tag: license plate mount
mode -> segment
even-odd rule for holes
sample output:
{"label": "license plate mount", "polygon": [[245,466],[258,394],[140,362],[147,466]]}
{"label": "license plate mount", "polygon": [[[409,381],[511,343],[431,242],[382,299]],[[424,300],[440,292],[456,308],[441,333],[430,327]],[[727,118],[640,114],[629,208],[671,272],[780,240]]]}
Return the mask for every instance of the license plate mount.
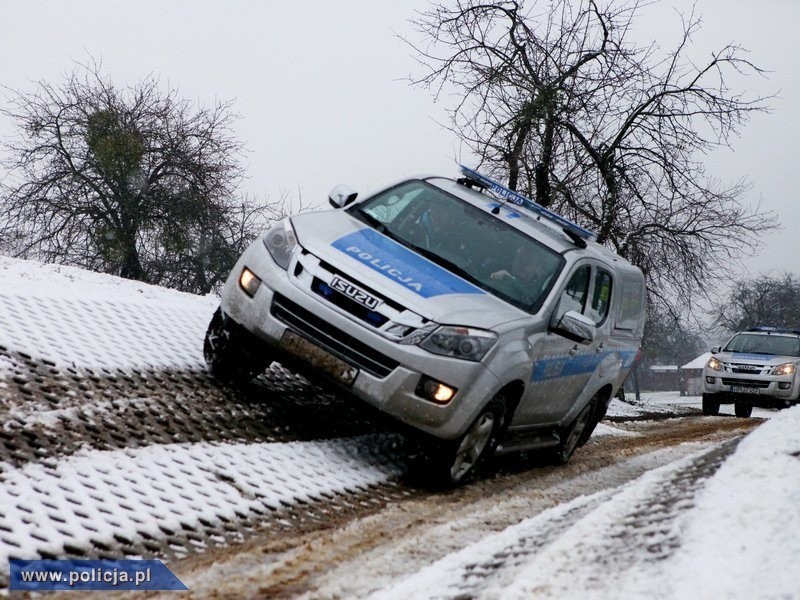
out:
{"label": "license plate mount", "polygon": [[744,394],[757,395],[760,393],[760,389],[756,387],[736,386],[731,386],[730,389],[731,393],[740,394]]}
{"label": "license plate mount", "polygon": [[290,330],[286,330],[281,338],[280,347],[287,352],[328,375],[337,381],[347,386],[352,386],[359,372],[358,368],[351,365],[304,337]]}

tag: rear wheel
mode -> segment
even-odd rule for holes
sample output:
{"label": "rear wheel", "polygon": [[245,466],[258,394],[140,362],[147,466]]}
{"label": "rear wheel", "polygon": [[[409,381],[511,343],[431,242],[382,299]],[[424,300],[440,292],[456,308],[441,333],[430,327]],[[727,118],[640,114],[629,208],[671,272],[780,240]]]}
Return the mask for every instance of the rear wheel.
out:
{"label": "rear wheel", "polygon": [[596,394],[588,403],[568,427],[566,427],[563,433],[563,441],[555,450],[553,454],[554,461],[558,464],[565,464],[569,461],[575,450],[587,440],[593,429],[590,425],[593,419],[599,399]]}
{"label": "rear wheel", "polygon": [[704,415],[714,416],[719,414],[720,405],[719,401],[715,400],[709,395],[703,393],[702,402],[702,410]]}
{"label": "rear wheel", "polygon": [[247,381],[265,369],[271,362],[249,333],[243,330],[236,324],[224,316],[219,307],[211,319],[204,341],[204,358],[211,373],[217,378],[230,383]]}
{"label": "rear wheel", "polygon": [[505,404],[501,395],[497,395],[486,405],[464,434],[456,440],[439,445],[434,451],[436,455],[431,464],[433,475],[437,483],[444,483],[451,486],[460,484],[468,480],[476,472],[476,468],[486,460],[494,451],[498,442],[498,436],[504,422],[505,414]]}
{"label": "rear wheel", "polygon": [[735,404],[735,413],[736,417],[745,418],[749,418],[751,415],[753,406],[749,403],[741,401],[737,401]]}

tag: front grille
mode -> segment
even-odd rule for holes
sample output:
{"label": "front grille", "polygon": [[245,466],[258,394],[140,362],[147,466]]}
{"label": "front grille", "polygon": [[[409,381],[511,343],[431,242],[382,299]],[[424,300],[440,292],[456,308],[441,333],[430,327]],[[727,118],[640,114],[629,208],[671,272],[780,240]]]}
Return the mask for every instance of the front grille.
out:
{"label": "front grille", "polygon": [[753,387],[762,388],[766,388],[770,386],[770,381],[758,380],[745,379],[729,378],[722,378],[722,384],[728,386]]}
{"label": "front grille", "polygon": [[731,372],[735,373],[748,374],[762,374],[763,370],[763,367],[759,365],[749,365],[731,364],[730,367]]}
{"label": "front grille", "polygon": [[359,319],[364,321],[377,328],[386,323],[390,319],[376,311],[371,310],[332,288],[321,280],[315,277],[312,282],[311,290],[331,303],[341,308]]}
{"label": "front grille", "polygon": [[[399,312],[403,312],[405,307],[392,299],[380,293],[359,281],[357,282],[358,286],[371,295],[382,300],[387,305]],[[333,275],[337,275],[342,278],[348,281],[354,281],[351,275],[343,272],[327,262],[320,260],[320,267],[324,269]]]}
{"label": "front grille", "polygon": [[271,314],[276,318],[296,331],[345,361],[381,378],[388,376],[400,363],[372,348],[341,330],[331,325],[314,314],[283,296],[275,293],[271,308]]}

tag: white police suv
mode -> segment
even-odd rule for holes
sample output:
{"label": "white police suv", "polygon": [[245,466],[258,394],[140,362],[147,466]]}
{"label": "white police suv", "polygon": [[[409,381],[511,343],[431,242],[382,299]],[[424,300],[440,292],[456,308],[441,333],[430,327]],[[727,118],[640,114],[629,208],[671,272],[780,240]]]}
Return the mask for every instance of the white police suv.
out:
{"label": "white police suv", "polygon": [[800,402],[800,380],[797,372],[800,367],[800,330],[766,327],[756,327],[734,334],[723,347],[713,347],[711,356],[704,369],[704,388],[702,404],[704,414],[717,415],[721,404],[733,402],[736,417],[750,417],[753,406],[782,408]]}
{"label": "white police suv", "polygon": [[630,369],[641,341],[645,311],[645,287],[641,271],[593,240],[593,234],[468,168],[462,168],[463,178],[423,177],[401,181],[359,202],[350,187],[336,186],[329,197],[334,209],[295,215],[276,224],[244,252],[223,288],[220,307],[209,326],[203,351],[212,374],[227,380],[252,378],[274,360],[307,373],[325,378],[435,441],[431,467],[446,483],[462,482],[489,453],[548,448],[558,462],[566,462],[577,447],[586,441]]}

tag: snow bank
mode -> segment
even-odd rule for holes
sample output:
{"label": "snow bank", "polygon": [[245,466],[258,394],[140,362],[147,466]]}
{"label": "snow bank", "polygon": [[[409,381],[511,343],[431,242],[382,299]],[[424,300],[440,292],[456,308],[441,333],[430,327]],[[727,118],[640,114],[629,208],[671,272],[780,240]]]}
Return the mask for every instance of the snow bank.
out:
{"label": "snow bank", "polygon": [[725,598],[729,599],[778,598],[798,598],[800,593],[797,571],[800,555],[800,405],[777,415],[751,433],[742,441],[734,455],[728,459],[700,493],[685,525],[685,533],[681,547],[671,561],[670,567],[675,576],[673,580],[675,598]]}

